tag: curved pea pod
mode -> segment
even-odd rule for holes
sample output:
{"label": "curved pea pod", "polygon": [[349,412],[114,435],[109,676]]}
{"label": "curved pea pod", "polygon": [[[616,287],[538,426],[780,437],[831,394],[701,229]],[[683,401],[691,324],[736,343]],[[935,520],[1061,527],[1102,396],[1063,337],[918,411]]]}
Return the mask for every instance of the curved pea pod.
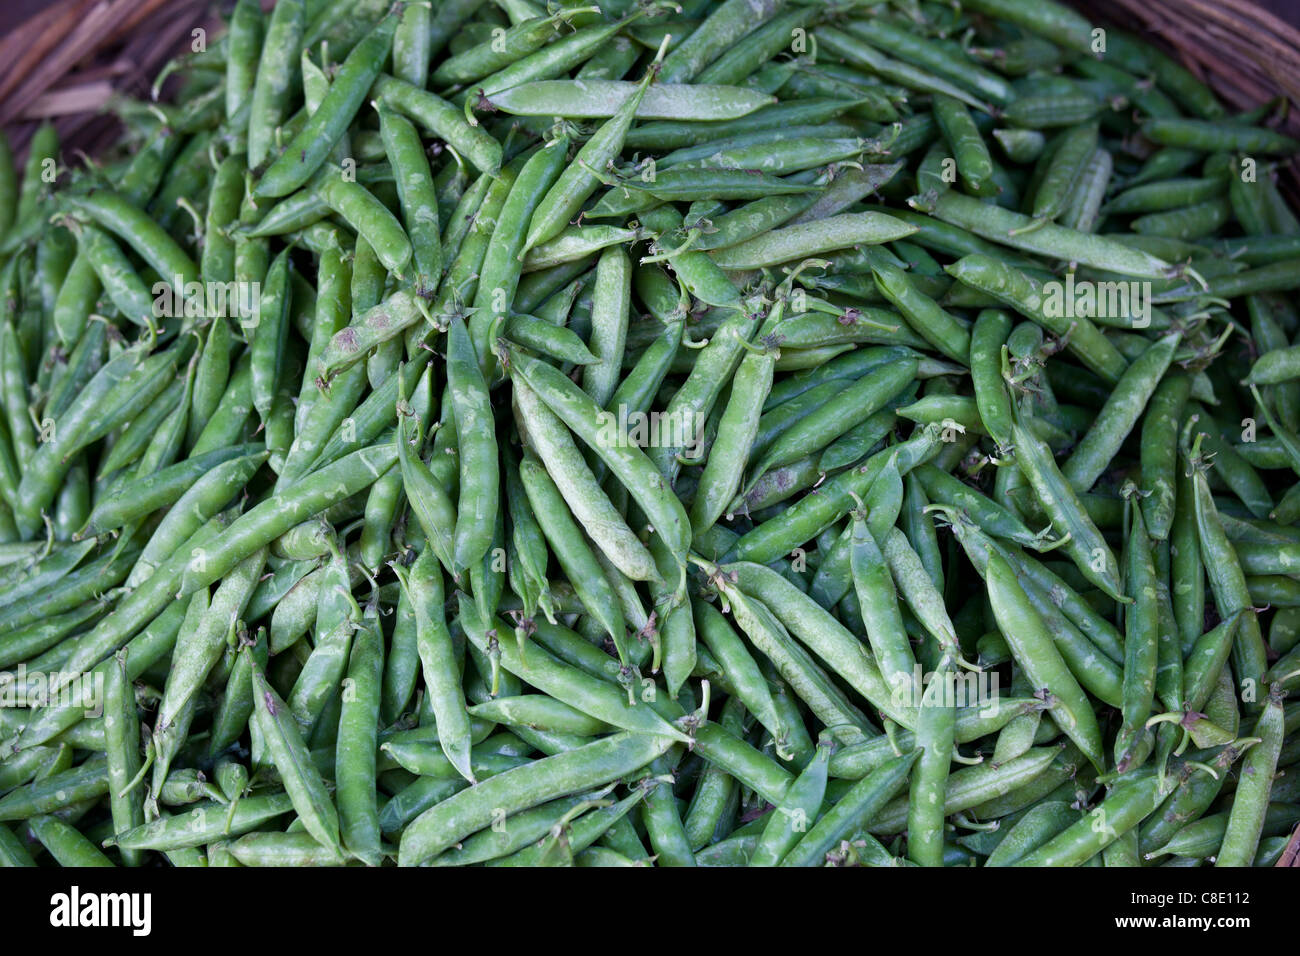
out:
{"label": "curved pea pod", "polygon": [[1194,473],[1192,477],[1192,505],[1203,564],[1220,614],[1227,615],[1242,614],[1234,639],[1232,659],[1232,674],[1238,682],[1252,681],[1259,687],[1266,669],[1266,651],[1248,582],[1224,531],[1201,463],[1192,462]]}
{"label": "curved pea pod", "polygon": [[963,88],[934,72],[884,55],[855,34],[828,27],[821,27],[818,31],[819,41],[830,53],[852,65],[907,88],[929,93],[947,94],[983,112],[992,113],[993,108]]}
{"label": "curved pea pod", "polygon": [[1142,126],[1143,135],[1155,142],[1163,145],[1215,153],[1229,150],[1249,154],[1261,153],[1265,154],[1292,155],[1300,151],[1300,141],[1267,128],[1212,120],[1160,117],[1148,119]]}
{"label": "curved pea pod", "polygon": [[1013,825],[987,859],[986,866],[1004,866],[1013,865],[1026,855],[1039,848],[1079,819],[1079,812],[1065,801],[1044,801],[1032,807]]}
{"label": "curved pea pod", "polygon": [[268,458],[269,453],[263,451],[221,462],[196,480],[174,504],[152,535],[132,570],[127,585],[134,588],[151,576],[175,553],[176,549],[206,522],[221,511],[240,491]]}
{"label": "curved pea pod", "polygon": [[892,757],[858,781],[835,802],[798,841],[783,858],[780,865],[789,867],[822,865],[828,852],[843,840],[860,831],[906,784],[908,774],[921,753],[916,750]]}
{"label": "curved pea pod", "polygon": [[1019,466],[1059,532],[1068,536],[1062,547],[1087,578],[1116,600],[1124,600],[1115,558],[1101,533],[1088,515],[1074,490],[1061,474],[1049,447],[1018,420],[1013,426],[1012,436]]}
{"label": "curved pea pod", "polygon": [[1014,125],[1031,129],[1050,129],[1087,123],[1103,111],[1105,104],[1097,97],[1085,91],[1020,96],[1009,104],[1003,111],[1003,118]]}
{"label": "curved pea pod", "polygon": [[1255,725],[1252,733],[1262,741],[1246,753],[1223,839],[1216,860],[1216,866],[1249,866],[1256,854],[1268,807],[1269,796],[1285,735],[1285,719],[1282,704],[1284,693],[1276,684],[1271,690],[1266,704]]}
{"label": "curved pea pod", "polygon": [[1046,138],[1042,132],[1035,130],[1015,128],[1001,128],[993,130],[992,135],[997,141],[1008,158],[1017,163],[1030,163],[1038,159],[1045,147]]}
{"label": "curved pea pod", "polygon": [[[110,805],[115,832],[124,832],[144,823],[144,793],[138,789],[127,792],[128,785],[139,771],[142,764],[140,748],[140,726],[133,685],[126,677],[125,658],[119,651],[110,669],[104,692],[104,723]],[[123,861],[129,865],[139,865],[141,856],[133,851],[123,851]]]}
{"label": "curved pea pod", "polygon": [[487,389],[468,330],[460,317],[453,317],[448,332],[447,359],[448,385],[457,426],[460,469],[459,498],[454,539],[453,560],[457,573],[480,561],[491,545],[499,498],[498,456],[494,422]]}
{"label": "curved pea pod", "polygon": [[526,56],[511,56],[511,63],[472,87],[472,91],[488,95],[531,81],[550,79],[562,75],[586,61],[600,50],[611,44],[624,29],[644,15],[643,11],[635,10],[620,19],[609,22],[598,22],[588,26],[583,26]]}
{"label": "curved pea pod", "polygon": [[507,338],[531,350],[558,360],[579,365],[595,364],[599,361],[579,336],[571,330],[530,315],[514,314],[507,321],[504,331]]}
{"label": "curved pea pod", "polygon": [[[487,241],[473,299],[473,309],[467,323],[481,364],[489,374],[494,368],[491,338],[498,323],[507,317],[520,280],[526,230],[546,192],[560,176],[568,154],[568,137],[562,137],[512,162],[509,170],[522,163],[517,176],[504,197],[491,236]],[[474,249],[467,242],[462,249]],[[454,265],[449,277],[457,272]]]}
{"label": "curved pea pod", "polygon": [[378,23],[349,53],[335,75],[318,107],[276,160],[261,174],[252,194],[257,199],[273,198],[286,195],[306,183],[344,135],[359,111],[371,86],[389,55],[401,15],[390,14]]}
{"label": "curved pea pod", "polygon": [[295,91],[295,62],[303,45],[305,26],[305,4],[300,0],[292,0],[283,8],[275,7],[267,22],[261,52],[249,100],[249,116],[247,128],[249,168],[261,166],[272,153],[276,130],[287,117],[291,99]]}
{"label": "curved pea pod", "polygon": [[[24,460],[14,508],[14,520],[22,537],[30,538],[41,525],[41,513],[53,502],[77,452],[125,422],[141,402],[149,402],[166,388],[174,373],[178,353],[171,349],[148,356],[143,345],[124,350],[104,364],[82,388],[60,417],[49,424],[45,440]],[[17,351],[12,332],[5,339],[10,347],[4,350],[8,356]],[[11,439],[18,433],[11,429]]]}
{"label": "curved pea pod", "polygon": [[934,347],[950,358],[963,363],[969,360],[970,334],[962,323],[948,313],[917,287],[909,275],[901,269],[888,263],[879,262],[872,265],[876,286],[887,300],[895,306],[912,327]]}
{"label": "curved pea pod", "polygon": [[601,458],[641,507],[655,531],[669,545],[684,573],[685,557],[690,542],[689,520],[679,500],[663,486],[659,473],[639,448],[609,433],[612,416],[602,412],[590,398],[555,368],[511,349],[508,353],[510,374],[520,376],[559,417]]}
{"label": "curved pea pod", "polygon": [[[677,715],[651,701],[649,708],[628,689],[627,678],[618,662],[570,630],[538,621],[535,644],[522,649],[510,641],[500,642],[501,666],[531,686],[588,715],[622,730],[640,734],[664,735],[685,743],[688,738],[665,719]],[[472,643],[485,652],[490,646],[491,635],[485,631],[474,610],[461,601],[461,620]],[[496,634],[507,630],[497,621]]]}
{"label": "curved pea pod", "polygon": [[[762,601],[724,582],[718,582],[718,587],[737,623],[754,644],[771,662],[792,693],[802,700],[820,721],[828,726],[843,725],[846,739],[853,741],[864,739],[870,728],[868,720],[801,646],[794,642],[782,623]],[[798,731],[788,726],[782,738],[790,738]]]}
{"label": "curved pea pod", "polygon": [[1034,219],[1054,220],[1062,217],[1081,184],[1081,176],[1097,146],[1099,128],[1097,122],[1080,124],[1060,134],[1048,147],[1049,151],[1043,161],[1041,175],[1035,174],[1036,183],[1029,212]]}
{"label": "curved pea pod", "polygon": [[[988,761],[956,771],[950,775],[943,808],[945,817],[1001,798],[1047,774],[1051,765],[1061,755],[1062,746],[1034,748],[1003,765],[994,765]],[[900,795],[886,805],[866,826],[867,832],[874,834],[904,833],[907,824],[908,800]]]}
{"label": "curved pea pod", "polygon": [[1047,689],[1057,700],[1057,707],[1051,711],[1052,717],[1099,770],[1103,763],[1101,734],[1091,704],[1063,659],[1041,617],[1029,601],[1017,579],[1016,572],[998,555],[989,559],[985,578],[999,628],[1017,660],[1035,686]]}
{"label": "curved pea pod", "polygon": [[559,233],[556,237],[528,250],[522,264],[523,272],[527,273],[585,259],[591,255],[613,246],[620,246],[641,238],[642,232],[636,228],[597,225],[593,226],[572,226]]}
{"label": "curved pea pod", "polygon": [[1123,773],[1131,769],[1141,756],[1141,737],[1154,700],[1159,652],[1161,624],[1156,572],[1150,541],[1139,508],[1132,513],[1127,552],[1127,581],[1135,602],[1125,610],[1125,648],[1122,720],[1114,745],[1117,772]]}
{"label": "curved pea pod", "polygon": [[1300,347],[1292,346],[1270,350],[1264,353],[1253,364],[1245,382],[1261,386],[1283,384],[1300,378]]}
{"label": "curved pea pod", "polygon": [[717,659],[735,686],[735,695],[776,740],[780,741],[786,734],[786,730],[777,712],[770,687],[750,653],[723,615],[710,604],[697,600],[693,602],[697,636]]}
{"label": "curved pea pod", "polygon": [[440,730],[439,739],[442,750],[458,773],[471,783],[475,782],[470,761],[471,729],[460,681],[460,667],[446,623],[442,572],[425,552],[409,571],[399,578],[415,612],[417,649],[431,705]]}
{"label": "curved pea pod", "polygon": [[539,608],[550,622],[555,620],[546,569],[550,556],[544,534],[532,510],[519,474],[518,460],[507,450],[503,455],[506,499],[510,520],[511,534],[507,567],[511,587],[520,596],[525,617],[530,620]]}
{"label": "curved pea pod", "polygon": [[94,547],[93,543],[89,542],[59,549],[55,552],[26,566],[22,570],[12,574],[4,595],[0,596],[0,608],[6,608],[24,599],[30,599],[45,590],[56,585],[78,566]]}
{"label": "curved pea pod", "polygon": [[[636,82],[594,79],[550,80],[523,84],[491,95],[488,102],[505,113],[526,116],[580,118],[605,118],[614,116],[629,99],[636,95],[640,84]],[[650,86],[636,107],[635,118],[642,120],[717,121],[735,119],[776,103],[776,98],[756,91],[740,87],[701,84],[688,86],[668,85]]]}
{"label": "curved pea pod", "polygon": [[512,697],[502,697],[480,703],[467,709],[471,717],[508,725],[518,725],[551,732],[574,734],[580,736],[598,736],[608,732],[612,726],[546,694],[525,694]]}
{"label": "curved pea pod", "polygon": [[441,88],[454,84],[472,83],[510,65],[522,57],[530,54],[556,37],[563,22],[564,11],[552,17],[532,16],[515,23],[508,29],[490,39],[456,52],[439,63],[430,78],[434,87]]}
{"label": "curved pea pod", "polygon": [[909,200],[910,205],[943,221],[1005,246],[1050,258],[1061,259],[1137,278],[1161,279],[1177,275],[1178,270],[1164,260],[1106,237],[1078,231],[1051,223],[1037,224],[1031,217],[949,191],[928,203],[916,196]]}
{"label": "curved pea pod", "polygon": [[572,164],[563,171],[538,204],[529,225],[524,248],[529,249],[553,238],[561,232],[596,189],[605,168],[622,150],[626,134],[656,72],[652,70],[638,83],[634,92],[623,101],[609,119],[592,135],[575,156]]}
{"label": "curved pea pod", "polygon": [[51,815],[34,818],[29,825],[31,832],[61,867],[111,867],[115,864],[77,830],[57,817]]}
{"label": "curved pea pod", "polygon": [[1149,533],[1157,540],[1169,539],[1174,519],[1176,494],[1177,432],[1191,388],[1190,378],[1184,374],[1166,375],[1152,394],[1141,431],[1141,488],[1145,493],[1141,505]]}
{"label": "curved pea pod", "polygon": [[[319,771],[313,764],[297,725],[286,705],[269,685],[261,669],[255,666],[252,670],[255,706],[254,715],[268,755],[278,771],[294,809],[308,832],[321,844],[340,854],[338,816]],[[242,652],[251,654],[251,649]]]}
{"label": "curved pea pod", "polygon": [[868,41],[887,49],[902,60],[935,73],[995,104],[1002,105],[1014,98],[1014,89],[1007,80],[961,57],[954,57],[951,49],[877,16],[869,20],[853,20],[846,25],[846,29]]}
{"label": "curved pea pod", "polygon": [[398,454],[405,492],[411,507],[430,547],[449,573],[454,567],[453,554],[454,544],[455,508],[447,492],[434,476],[419,454],[420,427],[416,418],[406,417],[399,421]]}
{"label": "curved pea pod", "polygon": [[1161,379],[1173,360],[1174,353],[1181,340],[1181,332],[1174,332],[1151,344],[1137,360],[1133,362],[1120,378],[1092,425],[1062,467],[1061,472],[1077,492],[1086,492],[1111,462],[1146,408]]}
{"label": "curved pea pod", "polygon": [[105,755],[97,754],[89,757],[79,765],[55,772],[14,789],[0,799],[0,821],[24,820],[37,816],[54,813],[80,801],[99,798],[108,792],[109,782]]}
{"label": "curved pea pod", "polygon": [[827,740],[820,744],[813,759],[791,785],[782,802],[773,812],[749,860],[749,866],[779,866],[807,831],[810,819],[815,818],[822,805],[827,785],[827,768],[832,747],[831,742]]}
{"label": "curved pea pod", "polygon": [[937,94],[934,98],[934,113],[944,137],[955,156],[958,173],[968,191],[979,196],[989,195],[997,192],[996,184],[992,181],[994,170],[988,149],[966,105],[953,97]]}
{"label": "curved pea pod", "polygon": [[667,262],[679,280],[692,296],[710,305],[719,306],[738,306],[740,299],[740,292],[727,277],[718,264],[709,254],[688,249],[673,251],[671,247],[676,244],[676,231],[682,226],[682,217],[671,206],[665,205],[641,214],[641,225],[659,235],[656,245],[662,244],[669,250],[664,253]]}
{"label": "curved pea pod", "polygon": [[[628,796],[612,805],[601,805],[608,802],[582,801],[595,807],[566,826],[563,817],[550,831],[548,837],[507,857],[489,862],[489,866],[538,866],[547,862],[562,833],[570,853],[580,853],[594,844],[603,836],[611,838],[628,813],[645,799],[647,790],[646,786],[636,786]],[[638,838],[635,843],[643,854]]]}
{"label": "curved pea pod", "polygon": [[184,742],[194,698],[235,635],[238,623],[260,575],[266,559],[266,550],[260,549],[243,561],[223,581],[209,601],[206,590],[198,589],[189,603],[186,620],[178,637],[164,691],[155,722],[154,737],[156,755],[153,770],[155,792],[166,778],[170,763]]}
{"label": "curved pea pod", "polygon": [[739,586],[746,593],[761,595],[765,609],[776,620],[781,631],[787,631],[819,657],[856,692],[893,719],[906,725],[912,723],[907,709],[896,706],[892,692],[864,644],[811,598],[770,568],[748,562],[739,562],[721,566],[722,573],[735,576]]}
{"label": "curved pea pod", "polygon": [[[764,348],[744,355],[732,381],[731,395],[719,421],[717,436],[711,448],[691,504],[690,516],[694,535],[699,536],[715,523],[739,489],[742,477],[759,428],[762,406],[771,388],[777,355],[775,349]],[[784,302],[772,308],[759,333],[760,338],[773,332],[783,316]]]}
{"label": "curved pea pod", "polygon": [[416,294],[432,294],[441,276],[442,270],[441,227],[436,187],[420,137],[411,123],[381,104],[377,109],[385,151],[393,168],[402,211],[403,225],[411,241],[416,272]]}
{"label": "curved pea pod", "polygon": [[532,449],[546,466],[549,475],[563,496],[566,505],[607,558],[624,574],[634,580],[654,580],[658,577],[653,558],[618,512],[590,470],[563,423],[527,384],[518,383],[515,392],[515,402],[523,435]]}
{"label": "curved pea pod", "polygon": [[215,802],[202,804],[182,814],[161,817],[125,833],[117,835],[106,843],[125,849],[169,851],[201,846],[226,836],[233,836],[259,828],[294,809],[292,801],[287,793],[246,796],[236,803],[233,813],[226,804]]}
{"label": "curved pea pod", "polygon": [[317,598],[317,609],[314,623],[315,637],[312,647],[286,699],[290,711],[305,738],[311,738],[314,729],[334,700],[347,669],[353,632],[364,626],[361,612],[351,594],[351,584],[347,559],[331,536],[325,536],[325,545],[331,557],[324,567],[325,574]]}
{"label": "curved pea pod", "polygon": [[380,75],[370,91],[377,100],[396,111],[405,115],[448,144],[482,172],[493,173],[499,168],[502,160],[501,145],[481,128],[470,124],[463,112],[433,93],[391,76]]}
{"label": "curved pea pod", "polygon": [[[214,758],[223,752],[248,729],[253,710],[251,669],[254,663],[265,669],[268,658],[268,644],[266,628],[259,628],[252,640],[252,652],[250,656],[236,654],[225,684],[225,690],[214,716],[208,746],[208,755]],[[231,765],[217,763],[217,781],[229,800],[236,796],[223,782],[222,767]],[[246,605],[245,612],[249,618],[253,617]],[[241,793],[246,787],[242,783],[238,789]],[[245,777],[248,771],[242,770]]]}
{"label": "curved pea pod", "polygon": [[1021,270],[985,254],[971,254],[945,267],[945,271],[964,284],[993,296],[1015,309],[1051,333],[1066,340],[1070,349],[1090,369],[1110,382],[1118,382],[1128,364],[1120,352],[1086,316],[1069,317],[1061,307],[1064,292],[1059,288],[1051,288]]}
{"label": "curved pea pod", "polygon": [[375,619],[365,620],[353,638],[341,711],[335,763],[341,839],[345,848],[370,865],[378,865],[382,859],[375,772],[383,661],[382,634]]}
{"label": "curved pea pod", "polygon": [[924,426],[909,439],[874,455],[863,464],[846,470],[825,484],[816,495],[807,495],[780,514],[767,520],[741,537],[730,549],[726,559],[768,563],[819,534],[849,512],[855,504],[855,496],[860,499],[869,489],[891,456],[898,456],[900,476],[935,456],[940,448],[940,429],[936,426]]}
{"label": "curved pea pod", "polygon": [[1076,866],[1085,863],[1153,813],[1165,796],[1160,775],[1154,774],[1143,778],[1119,783],[1102,802],[1085,816],[1040,847],[1016,860],[1015,866]]}
{"label": "curved pea pod", "polygon": [[195,561],[186,553],[180,580],[180,594],[186,595],[223,577],[238,563],[294,526],[366,489],[397,462],[398,452],[392,441],[367,447],[322,467],[293,485],[292,490],[271,496],[231,523],[230,527],[203,551],[203,561]]}
{"label": "curved pea pod", "polygon": [[673,738],[622,732],[570,751],[538,760],[486,780],[470,790],[462,791],[424,812],[403,830],[399,846],[398,865],[409,866],[416,865],[436,855],[470,834],[489,825],[499,808],[508,813],[520,811],[566,794],[599,786],[643,767],[665,752],[673,744]]}
{"label": "curved pea pod", "polygon": [[879,244],[905,238],[917,231],[915,227],[881,213],[845,213],[814,222],[781,228],[730,247],[713,251],[709,254],[720,267],[730,270],[754,269],[809,257],[832,250],[860,244]]}
{"label": "curved pea pod", "polygon": [[167,285],[182,286],[199,278],[199,268],[179,244],[145,212],[124,196],[111,190],[97,190],[89,195],[74,195],[67,198],[71,209],[113,233],[131,246]]}
{"label": "curved pea pod", "polygon": [[[626,135],[625,146],[632,149],[692,150],[692,156],[708,155],[720,145],[738,137],[776,130],[828,124],[860,103],[856,90],[842,97],[802,97],[763,107],[739,119],[714,122],[685,124],[668,121],[639,124]],[[835,128],[844,130],[847,136],[853,127],[839,125]]]}
{"label": "curved pea pod", "polygon": [[401,278],[412,257],[411,242],[396,217],[366,186],[342,175],[340,171],[327,163],[312,180],[312,188],[316,196],[338,214],[354,232],[366,239],[385,269]]}
{"label": "curved pea pod", "polygon": [[770,21],[782,11],[784,4],[778,0],[759,0],[753,3],[742,0],[726,0],[712,11],[673,51],[664,61],[661,73],[662,82],[673,84],[687,84],[706,67],[752,31]]}
{"label": "curved pea pod", "polygon": [[573,585],[583,605],[614,642],[620,653],[620,659],[628,662],[624,619],[614,591],[587,544],[580,529],[570,516],[569,507],[544,467],[530,456],[520,462],[520,476],[532,511],[560,565]]}

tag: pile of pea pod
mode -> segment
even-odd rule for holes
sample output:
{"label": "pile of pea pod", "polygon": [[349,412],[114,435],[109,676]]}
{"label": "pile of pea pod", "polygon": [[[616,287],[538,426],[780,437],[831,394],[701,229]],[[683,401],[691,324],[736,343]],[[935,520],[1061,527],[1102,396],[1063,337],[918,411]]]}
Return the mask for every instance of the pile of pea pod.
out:
{"label": "pile of pea pod", "polygon": [[1234,114],[1188,71],[1143,41],[1038,0],[801,3],[797,0],[440,0],[406,5],[370,0],[237,0],[224,30],[166,68],[157,101],[114,100],[121,148],[90,160],[38,130],[19,176],[7,145],[0,158],[0,865],[1274,866],[1300,818],[1300,666],[1300,224],[1277,190],[1278,173],[1300,144],[1275,130],[1284,104]]}

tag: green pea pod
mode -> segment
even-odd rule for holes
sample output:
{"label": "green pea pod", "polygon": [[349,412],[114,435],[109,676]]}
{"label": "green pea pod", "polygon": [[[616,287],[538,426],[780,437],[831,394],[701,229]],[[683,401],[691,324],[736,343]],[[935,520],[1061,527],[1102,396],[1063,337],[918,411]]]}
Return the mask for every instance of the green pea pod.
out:
{"label": "green pea pod", "polygon": [[399,866],[416,865],[436,855],[461,839],[491,823],[494,815],[502,810],[508,813],[525,809],[580,789],[596,787],[645,766],[668,749],[673,738],[622,732],[571,751],[542,759],[506,772],[450,797],[421,814],[403,831],[399,845]]}
{"label": "green pea pod", "polygon": [[627,661],[625,626],[621,610],[613,590],[587,545],[582,533],[570,516],[568,506],[544,467],[529,455],[520,464],[520,475],[531,508],[552,550],[583,604],[620,650],[620,659]]}
{"label": "green pea pod", "polygon": [[627,97],[612,116],[587,141],[567,168],[563,170],[538,204],[530,221],[524,248],[529,249],[557,236],[571,220],[600,183],[598,176],[622,150],[625,138],[647,89],[656,76],[656,70],[651,69],[632,95]]}
{"label": "green pea pod", "polygon": [[590,398],[556,369],[513,350],[508,352],[510,373],[523,379],[555,413],[561,417],[605,463],[638,503],[658,535],[668,544],[684,574],[686,552],[689,547],[689,520],[679,500],[662,486],[658,472],[640,449],[609,434],[609,414],[601,411]]}
{"label": "green pea pod", "polygon": [[402,277],[412,257],[412,248],[410,240],[395,216],[366,186],[341,175],[339,171],[326,165],[312,180],[315,194],[335,212],[359,235],[364,237],[388,271]]}
{"label": "green pea pod", "polygon": [[1252,733],[1262,741],[1247,752],[1232,805],[1222,843],[1215,861],[1215,866],[1248,866],[1254,859],[1268,806],[1269,795],[1285,733],[1282,694],[1274,685]]}
{"label": "green pea pod", "polygon": [[[279,773],[294,809],[306,829],[318,842],[340,855],[338,814],[329,797],[323,780],[312,762],[297,726],[284,702],[269,685],[262,670],[254,666],[252,671],[255,706],[254,714],[269,756]],[[252,654],[249,649],[241,653]]]}
{"label": "green pea pod", "polygon": [[1127,565],[1128,589],[1134,597],[1134,604],[1125,609],[1125,647],[1122,724],[1116,738],[1114,750],[1118,772],[1125,772],[1132,767],[1139,737],[1150,714],[1155,690],[1160,628],[1157,581],[1150,540],[1147,534],[1140,509],[1131,507],[1131,525],[1128,542]]}
{"label": "green pea pod", "polygon": [[245,797],[237,802],[233,812],[225,804],[214,802],[201,804],[186,813],[160,817],[126,833],[115,836],[110,844],[124,849],[170,851],[205,845],[225,836],[233,836],[254,830],[294,810],[292,799],[286,792]]}
{"label": "green pea pod", "polygon": [[1040,616],[1028,601],[1014,571],[1004,560],[995,556],[989,560],[986,579],[999,629],[1011,647],[1018,662],[1036,686],[1048,689],[1057,700],[1057,708],[1051,711],[1053,718],[1099,770],[1103,764],[1101,735],[1090,703],[1063,660]]}
{"label": "green pea pod", "polygon": [[1151,814],[1165,796],[1159,775],[1153,775],[1117,785],[1104,801],[1083,818],[1040,847],[1015,862],[1016,866],[1066,866],[1079,865],[1096,855]]}
{"label": "green pea pod", "polygon": [[[106,755],[110,805],[115,833],[122,833],[145,823],[143,792],[138,789],[128,791],[128,786],[141,768],[140,727],[133,686],[126,677],[125,657],[119,652],[109,673],[104,692]],[[139,865],[142,857],[137,851],[123,850],[123,861],[129,865]]]}
{"label": "green pea pod", "polygon": [[[172,666],[158,710],[154,732],[156,756],[153,771],[155,793],[166,778],[171,760],[183,743],[188,721],[182,716],[235,634],[236,627],[265,563],[266,553],[260,550],[240,564],[219,586],[209,602],[205,590],[196,591],[174,653]],[[197,607],[197,620],[190,621]]]}
{"label": "green pea pod", "polygon": [[470,762],[470,723],[460,682],[460,669],[447,626],[442,572],[426,550],[408,572],[400,573],[399,578],[415,612],[417,648],[430,701],[439,729],[439,740],[442,750],[459,774],[472,784],[475,780]]}
{"label": "green pea pod", "polygon": [[1012,436],[1019,466],[1045,508],[1051,509],[1049,516],[1059,532],[1069,536],[1062,547],[1086,577],[1114,599],[1122,600],[1122,590],[1113,554],[1066,479],[1061,474],[1047,445],[1017,420],[1013,425]]}
{"label": "green pea pod", "polygon": [[[402,210],[402,219],[405,230],[411,241],[416,272],[415,285],[417,294],[432,294],[440,278],[443,266],[438,198],[429,164],[417,131],[409,121],[381,104],[377,109],[386,154],[393,168]],[[403,24],[419,7],[410,7],[403,18]]]}
{"label": "green pea pod", "polygon": [[250,108],[247,132],[248,148],[248,166],[252,169],[262,166],[272,153],[275,131],[287,117],[289,105],[294,92],[296,59],[301,49],[305,22],[304,0],[291,0],[282,6],[277,4],[269,17],[249,101]]}
{"label": "green pea pod", "polygon": [[1141,437],[1141,488],[1145,494],[1141,502],[1145,522],[1152,537],[1157,540],[1169,539],[1176,511],[1175,469],[1177,464],[1177,431],[1190,390],[1190,381],[1186,375],[1165,376],[1151,396],[1148,413],[1143,422]]}
{"label": "green pea pod", "polygon": [[401,16],[391,14],[383,19],[349,53],[335,75],[326,95],[306,123],[275,161],[261,174],[253,192],[254,199],[264,199],[285,196],[308,181],[352,123],[362,105],[371,85],[379,74],[390,53]]}
{"label": "green pea pod", "polygon": [[343,696],[336,755],[336,789],[342,844],[350,852],[372,866],[379,865],[381,858],[378,801],[375,786],[375,755],[377,751],[377,729],[379,721],[383,659],[382,637],[377,617],[365,617],[353,637],[346,681],[349,690]]}
{"label": "green pea pod", "polygon": [[502,159],[502,146],[480,127],[469,123],[464,113],[436,95],[397,78],[381,74],[371,89],[372,95],[382,103],[409,118],[445,142],[483,173],[493,174],[499,169]]}
{"label": "green pea pod", "polygon": [[268,453],[263,451],[221,462],[194,481],[173,506],[150,538],[128,578],[128,586],[137,586],[155,573],[195,531],[229,504],[268,458]]}
{"label": "green pea pod", "polygon": [[1203,564],[1220,613],[1231,616],[1241,612],[1241,617],[1236,629],[1232,653],[1233,675],[1238,682],[1254,681],[1258,686],[1266,669],[1266,652],[1254,603],[1241,566],[1224,532],[1209,487],[1205,473],[1198,465],[1192,478],[1192,505]]}
{"label": "green pea pod", "polygon": [[809,829],[809,821],[820,809],[825,795],[831,743],[827,740],[819,745],[815,756],[787,791],[784,800],[773,812],[749,860],[749,866],[779,866]]}

